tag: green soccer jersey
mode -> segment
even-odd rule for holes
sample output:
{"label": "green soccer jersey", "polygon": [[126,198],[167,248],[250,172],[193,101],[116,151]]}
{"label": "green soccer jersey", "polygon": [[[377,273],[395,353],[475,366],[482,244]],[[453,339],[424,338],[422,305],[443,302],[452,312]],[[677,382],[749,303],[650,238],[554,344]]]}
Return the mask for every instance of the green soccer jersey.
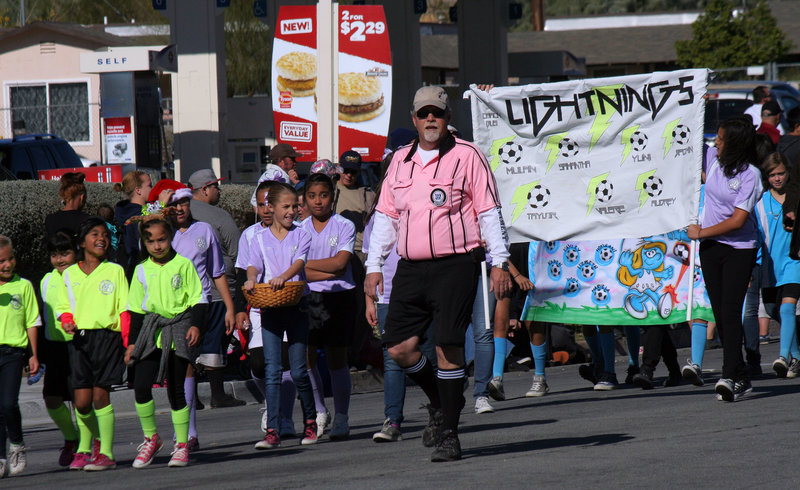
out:
{"label": "green soccer jersey", "polygon": [[45,338],[50,341],[64,342],[72,340],[73,335],[67,333],[62,329],[61,324],[56,318],[56,309],[60,295],[66,294],[66,289],[62,274],[55,269],[52,272],[45,275],[40,284],[40,289],[43,306],[42,314],[45,327]]}
{"label": "green soccer jersey", "polygon": [[122,266],[104,260],[94,271],[87,275],[81,270],[78,264],[74,264],[64,271],[65,294],[59,295],[56,311],[57,318],[67,312],[71,313],[78,329],[86,330],[107,329],[120,332],[120,314],[127,310],[128,294],[128,284]]}
{"label": "green soccer jersey", "polygon": [[42,325],[34,290],[30,281],[21,278],[15,274],[12,280],[0,286],[0,344],[12,347],[26,348],[28,344],[27,329]]}
{"label": "green soccer jersey", "polygon": [[161,266],[149,258],[137,266],[132,279],[128,301],[128,309],[133,312],[141,314],[154,313],[166,318],[172,318],[198,303],[207,301],[202,294],[202,284],[194,266],[191,261],[177,253],[172,260]]}

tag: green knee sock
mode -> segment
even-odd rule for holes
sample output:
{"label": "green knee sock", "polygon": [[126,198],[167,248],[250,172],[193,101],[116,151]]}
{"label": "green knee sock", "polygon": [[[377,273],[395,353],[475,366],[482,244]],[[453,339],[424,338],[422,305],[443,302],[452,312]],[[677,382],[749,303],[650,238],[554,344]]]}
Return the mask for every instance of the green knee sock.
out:
{"label": "green knee sock", "polygon": [[77,409],[75,410],[77,423],[79,434],[79,445],[78,452],[89,454],[92,452],[92,440],[99,437],[99,431],[97,419],[93,410],[86,414],[81,414]]}
{"label": "green knee sock", "polygon": [[66,405],[62,403],[58,408],[54,409],[47,408],[48,413],[64,436],[65,441],[75,441],[79,439],[79,433],[72,420],[70,412]]}
{"label": "green knee sock", "polygon": [[113,460],[113,447],[115,426],[115,422],[113,405],[109,404],[109,405],[100,409],[95,409],[95,413],[99,430],[101,447],[100,448],[100,453],[106,455],[108,458]]}
{"label": "green knee sock", "polygon": [[157,432],[155,417],[155,404],[153,399],[148,402],[143,404],[135,403],[135,406],[145,437],[150,438]]}
{"label": "green knee sock", "polygon": [[179,410],[172,410],[172,420],[174,427],[177,443],[185,443],[188,441],[188,437],[190,413],[190,408],[187,406]]}

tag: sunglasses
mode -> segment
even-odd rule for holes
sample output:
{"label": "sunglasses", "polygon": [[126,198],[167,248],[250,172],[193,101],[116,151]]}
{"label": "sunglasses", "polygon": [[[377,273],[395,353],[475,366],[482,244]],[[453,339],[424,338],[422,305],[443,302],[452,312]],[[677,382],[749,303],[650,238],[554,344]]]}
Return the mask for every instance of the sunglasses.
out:
{"label": "sunglasses", "polygon": [[359,170],[353,169],[345,169],[341,172],[344,174],[349,174],[354,175],[358,174]]}
{"label": "sunglasses", "polygon": [[446,111],[442,109],[435,107],[423,107],[416,112],[416,117],[419,119],[427,119],[428,115],[432,114],[435,118],[440,119],[444,118]]}

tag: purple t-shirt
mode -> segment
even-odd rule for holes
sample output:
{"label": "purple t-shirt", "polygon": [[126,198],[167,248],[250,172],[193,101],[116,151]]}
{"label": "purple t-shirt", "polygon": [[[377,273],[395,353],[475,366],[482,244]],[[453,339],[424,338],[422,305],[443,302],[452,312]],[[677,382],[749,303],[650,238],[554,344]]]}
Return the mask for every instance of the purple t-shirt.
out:
{"label": "purple t-shirt", "polygon": [[[247,255],[247,266],[253,266],[258,270],[262,282],[267,282],[272,278],[285,272],[297,259],[306,262],[311,241],[311,237],[308,232],[294,224],[284,239],[280,241],[269,228],[256,229],[253,242]],[[301,268],[299,273],[291,277],[287,281],[306,281],[304,268]],[[308,288],[303,294],[307,294]]]}
{"label": "purple t-shirt", "polygon": [[238,252],[234,267],[244,270],[246,270],[251,259],[252,248],[254,244],[253,239],[258,232],[265,229],[260,222],[248,227],[241,233],[238,246]]}
{"label": "purple t-shirt", "polygon": [[702,227],[707,228],[717,224],[732,216],[736,207],[749,213],[747,219],[741,228],[725,234],[706,238],[711,239],[738,249],[757,248],[757,234],[756,219],[753,213],[755,205],[764,193],[759,170],[752,165],[732,178],[725,177],[719,162],[716,158],[708,167],[706,178]]}
{"label": "purple t-shirt", "polygon": [[[400,257],[394,245],[384,263],[382,270],[384,287],[384,293],[383,297],[379,297],[379,303],[388,304],[390,299],[393,278],[396,272]],[[371,217],[365,227],[363,238],[362,252],[368,253],[369,249],[370,237],[374,221],[373,217]]]}
{"label": "purple t-shirt", "polygon": [[[300,225],[311,235],[311,244],[308,255],[309,260],[327,259],[333,257],[341,250],[353,253],[355,240],[355,226],[351,221],[339,215],[334,213],[328,220],[323,230],[318,233],[314,227],[313,218],[308,216]],[[348,262],[345,273],[335,279],[310,282],[309,286],[312,291],[319,292],[334,292],[347,290],[355,288],[350,262]]]}
{"label": "purple t-shirt", "polygon": [[194,265],[201,280],[204,297],[211,298],[211,278],[225,275],[225,268],[221,247],[211,226],[205,222],[195,221],[184,231],[176,230],[172,242],[172,246],[178,254],[190,260]]}

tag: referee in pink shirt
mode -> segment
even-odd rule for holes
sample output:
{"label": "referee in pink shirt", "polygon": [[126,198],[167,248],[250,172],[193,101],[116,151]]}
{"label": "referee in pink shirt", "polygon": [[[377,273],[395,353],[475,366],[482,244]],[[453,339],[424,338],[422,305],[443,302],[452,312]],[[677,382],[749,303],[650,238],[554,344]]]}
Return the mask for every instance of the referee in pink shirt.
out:
{"label": "referee in pink shirt", "polygon": [[[462,458],[457,426],[464,403],[464,343],[466,329],[470,321],[480,270],[480,263],[485,257],[482,238],[492,259],[491,288],[499,300],[512,288],[508,269],[508,238],[502,219],[496,184],[489,165],[480,150],[470,143],[453,137],[447,129],[451,114],[446,93],[441,87],[425,86],[416,91],[413,103],[412,119],[418,133],[417,140],[395,152],[385,177],[376,209],[366,265],[365,293],[376,302],[383,291],[381,266],[395,244],[401,257],[393,283],[383,340],[391,356],[423,390],[430,400],[430,419],[422,437],[425,447],[435,446],[431,461],[452,461]],[[438,372],[434,371],[418,347],[431,320],[435,327],[434,340],[437,346]]]}

